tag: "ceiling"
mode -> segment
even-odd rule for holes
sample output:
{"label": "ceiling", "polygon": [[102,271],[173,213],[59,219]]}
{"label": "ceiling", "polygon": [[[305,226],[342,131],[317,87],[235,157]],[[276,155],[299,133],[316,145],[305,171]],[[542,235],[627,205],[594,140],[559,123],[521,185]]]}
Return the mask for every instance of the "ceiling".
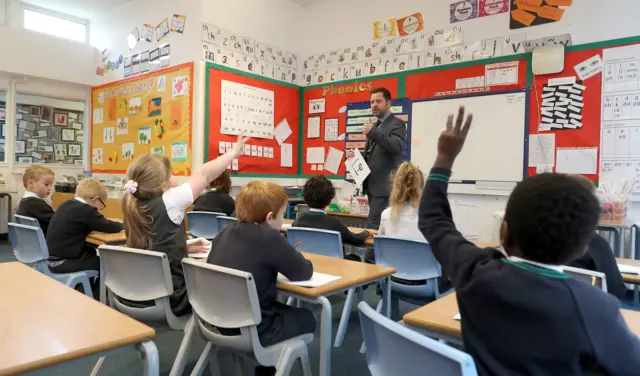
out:
{"label": "ceiling", "polygon": [[290,1],[303,7],[306,7],[313,4],[321,2],[323,0],[290,0]]}
{"label": "ceiling", "polygon": [[122,4],[134,0],[21,0],[24,2],[36,6],[49,9],[74,16],[91,20],[96,18],[100,14],[110,11],[115,7]]}

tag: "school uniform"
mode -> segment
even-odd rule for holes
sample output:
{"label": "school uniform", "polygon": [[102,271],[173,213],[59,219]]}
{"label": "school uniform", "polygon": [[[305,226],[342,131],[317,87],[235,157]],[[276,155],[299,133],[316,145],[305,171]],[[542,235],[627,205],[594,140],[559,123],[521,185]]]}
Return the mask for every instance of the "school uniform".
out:
{"label": "school uniform", "polygon": [[[276,284],[278,272],[293,281],[300,281],[310,279],[313,274],[313,265],[289,244],[279,231],[262,224],[239,222],[231,225],[218,234],[213,241],[210,253],[207,260],[208,263],[239,270],[251,273],[254,279],[260,304],[262,320],[258,327],[259,338],[261,343],[265,347],[302,334],[315,332],[315,318],[312,312],[305,309],[288,306],[276,301]],[[223,335],[237,335],[237,328],[218,328]]]}
{"label": "school uniform", "polygon": [[620,312],[618,300],[595,287],[572,278],[562,272],[562,266],[546,265],[512,257],[507,258],[497,250],[489,248],[481,249],[465,239],[455,228],[447,196],[447,186],[451,173],[450,169],[434,168],[431,172],[421,201],[419,227],[432,247],[434,254],[456,289],[465,349],[474,358],[479,375],[582,375],[587,368],[599,367],[610,375],[636,375],[640,366],[640,341],[629,330]]}
{"label": "school uniform", "polygon": [[116,233],[123,230],[122,223],[107,220],[96,208],[86,203],[84,199],[77,197],[63,202],[53,216],[49,225],[49,230],[46,237],[49,254],[48,264],[51,271],[58,273],[67,273],[88,270],[100,270],[100,264],[95,247],[84,240],[93,230],[108,233]]}
{"label": "school uniform", "polygon": [[607,292],[622,300],[627,291],[623,278],[619,270],[612,250],[608,242],[601,236],[596,233],[589,245],[586,253],[581,257],[567,265],[580,268],[604,273],[606,277],[607,287]]}
{"label": "school uniform", "polygon": [[34,193],[27,191],[20,202],[16,213],[19,215],[35,218],[38,222],[43,232],[46,236],[51,219],[55,213],[49,203]]}
{"label": "school uniform", "polygon": [[336,217],[328,215],[324,210],[311,208],[308,212],[303,214],[293,222],[292,227],[301,227],[328,230],[340,232],[343,243],[359,246],[363,245],[369,236],[369,232],[365,230],[357,234],[353,233]]}
{"label": "school uniform", "polygon": [[378,232],[379,235],[391,236],[406,239],[418,241],[425,241],[424,236],[418,227],[418,208],[413,208],[410,204],[406,203],[400,208],[398,218],[394,221],[391,220],[391,208],[389,207],[382,212],[380,226]]}
{"label": "school uniform", "polygon": [[234,215],[235,209],[235,200],[227,193],[221,192],[213,189],[197,198],[194,204],[194,211],[219,212],[224,213],[228,216]]}

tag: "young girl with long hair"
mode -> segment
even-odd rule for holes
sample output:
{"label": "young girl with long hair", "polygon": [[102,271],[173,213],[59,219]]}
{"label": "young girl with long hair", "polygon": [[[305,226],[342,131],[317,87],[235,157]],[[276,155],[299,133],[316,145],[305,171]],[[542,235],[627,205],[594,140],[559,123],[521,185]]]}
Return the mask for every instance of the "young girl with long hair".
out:
{"label": "young girl with long hair", "polygon": [[381,225],[377,234],[404,238],[412,240],[425,241],[424,237],[418,228],[418,211],[424,183],[424,178],[419,168],[410,162],[405,162],[400,165],[397,171],[394,179],[389,202],[389,207],[382,212],[381,217]]}
{"label": "young girl with long hair", "polygon": [[188,255],[186,231],[184,221],[185,211],[209,184],[221,174],[233,160],[241,155],[247,138],[240,135],[232,150],[212,161],[206,163],[195,171],[184,184],[174,187],[170,182],[172,171],[169,159],[160,155],[144,155],[136,159],[129,167],[127,173],[128,181],[125,185],[125,194],[122,201],[122,208],[128,247],[162,252],[168,255],[174,291],[170,298],[170,304],[174,314],[180,316],[190,313],[191,309],[188,301],[181,260]]}

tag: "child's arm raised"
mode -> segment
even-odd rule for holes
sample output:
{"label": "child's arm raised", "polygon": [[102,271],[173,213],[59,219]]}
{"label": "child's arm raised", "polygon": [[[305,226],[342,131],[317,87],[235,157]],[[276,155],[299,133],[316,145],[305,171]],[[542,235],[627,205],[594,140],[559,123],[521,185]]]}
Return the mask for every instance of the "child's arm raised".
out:
{"label": "child's arm raised", "polygon": [[241,133],[238,138],[232,150],[219,157],[212,161],[206,163],[195,171],[188,180],[188,183],[192,191],[194,200],[199,197],[206,187],[215,179],[231,164],[233,160],[241,155],[244,149],[244,144],[250,137],[244,137]]}

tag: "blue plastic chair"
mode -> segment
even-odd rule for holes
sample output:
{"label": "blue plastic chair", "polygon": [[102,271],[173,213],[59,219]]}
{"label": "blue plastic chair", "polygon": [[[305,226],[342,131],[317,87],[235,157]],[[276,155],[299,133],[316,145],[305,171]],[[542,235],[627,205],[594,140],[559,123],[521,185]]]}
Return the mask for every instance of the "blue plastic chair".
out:
{"label": "blue plastic chair", "polygon": [[54,273],[50,271],[46,262],[49,256],[47,245],[42,231],[40,227],[22,225],[15,223],[9,223],[8,228],[10,240],[12,245],[14,254],[19,261],[26,264],[35,264],[35,269],[52,278],[74,289],[77,285],[82,284],[84,292],[87,296],[93,298],[90,279],[98,276],[100,272],[91,270],[69,273]]}
{"label": "blue plastic chair", "polygon": [[37,219],[31,217],[15,214],[14,217],[15,223],[16,223],[24,225],[36,227],[40,227],[40,225]]}
{"label": "blue plastic chair", "polygon": [[444,376],[477,376],[477,371],[472,357],[468,354],[420,334],[401,324],[394,322],[376,311],[365,302],[361,302],[358,306],[361,327],[367,350],[366,354],[368,367],[372,376],[388,376],[401,374],[405,376],[427,376],[431,375]]}
{"label": "blue plastic chair", "polygon": [[[434,256],[431,247],[426,241],[422,242],[387,236],[374,236],[374,249],[376,264],[396,268],[397,272],[391,277],[391,299],[392,319],[398,311],[398,301],[402,300],[417,305],[424,305],[440,297],[438,281],[442,274],[441,266]],[[378,303],[378,312],[381,312],[383,299]],[[411,284],[403,283],[397,279],[413,282]],[[417,281],[426,281],[422,284],[413,284]]]}
{"label": "blue plastic chair", "polygon": [[218,218],[217,216],[218,233],[222,232],[224,229],[232,224],[237,222],[237,219],[233,217],[225,216],[219,216]]}
{"label": "blue plastic chair", "polygon": [[198,238],[213,239],[217,235],[218,231],[217,217],[226,215],[224,213],[214,212],[191,211],[186,213],[187,215],[189,231],[190,231],[192,235]]}
{"label": "blue plastic chair", "polygon": [[[300,243],[296,250],[300,251],[325,256],[343,259],[344,257],[342,241],[340,232],[335,231],[294,227],[287,229],[287,238],[292,247]],[[343,310],[341,319],[336,336],[334,347],[340,347],[343,342],[352,308],[354,296],[356,289],[352,288],[347,291],[347,296]],[[363,300],[362,289],[358,288],[358,292],[357,297],[359,302]]]}

